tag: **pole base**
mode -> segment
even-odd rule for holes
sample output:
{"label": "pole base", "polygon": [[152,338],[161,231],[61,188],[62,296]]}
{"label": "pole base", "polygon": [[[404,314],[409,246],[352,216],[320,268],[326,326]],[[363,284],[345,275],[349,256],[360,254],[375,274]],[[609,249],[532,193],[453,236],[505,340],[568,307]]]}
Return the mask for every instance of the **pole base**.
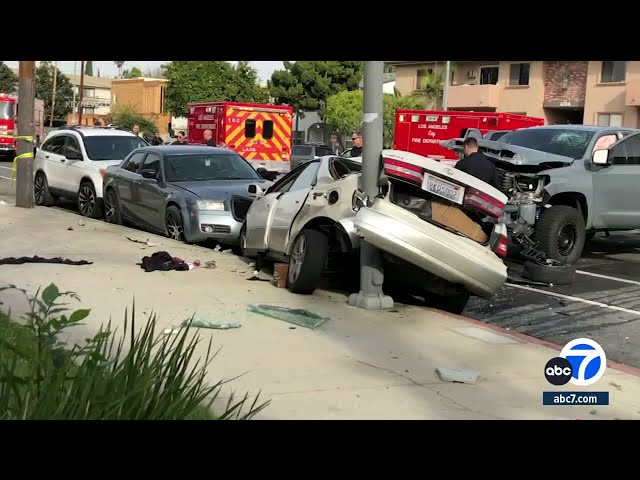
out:
{"label": "pole base", "polygon": [[394,302],[392,297],[381,293],[377,294],[366,294],[361,291],[350,295],[348,301],[349,305],[369,310],[375,310],[390,309],[394,307]]}

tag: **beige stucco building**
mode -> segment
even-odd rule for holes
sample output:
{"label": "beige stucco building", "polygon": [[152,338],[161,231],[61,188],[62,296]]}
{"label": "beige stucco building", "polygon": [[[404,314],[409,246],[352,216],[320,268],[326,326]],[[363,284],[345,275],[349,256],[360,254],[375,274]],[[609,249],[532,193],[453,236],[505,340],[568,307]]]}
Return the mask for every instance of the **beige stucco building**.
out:
{"label": "beige stucco building", "polygon": [[[447,96],[448,109],[454,110],[493,111],[517,113],[544,118],[547,124],[560,123],[618,125],[629,127],[640,127],[640,118],[638,111],[640,104],[640,61],[578,61],[572,62],[550,61],[523,61],[452,62]],[[444,76],[446,62],[388,62],[396,68],[396,88],[404,95],[412,94],[421,84],[423,78],[429,73],[437,73]]]}
{"label": "beige stucco building", "polygon": [[171,116],[165,109],[165,97],[168,80],[164,79],[139,77],[131,79],[116,79],[112,80],[112,105],[129,105],[156,125],[160,134],[164,134],[168,133]]}

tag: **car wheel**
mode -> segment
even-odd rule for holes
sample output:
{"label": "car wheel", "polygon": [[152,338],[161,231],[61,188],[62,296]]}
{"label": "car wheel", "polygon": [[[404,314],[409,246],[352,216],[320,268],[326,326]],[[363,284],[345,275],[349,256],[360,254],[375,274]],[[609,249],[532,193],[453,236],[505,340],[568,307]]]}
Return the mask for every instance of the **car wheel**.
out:
{"label": "car wheel", "polygon": [[471,295],[465,290],[460,290],[460,291],[444,295],[439,295],[428,292],[425,293],[425,302],[428,307],[433,308],[455,314],[461,314],[465,309]]}
{"label": "car wheel", "polygon": [[185,239],[184,228],[181,213],[179,209],[175,206],[171,206],[167,208],[165,216],[165,220],[167,235],[171,239],[179,241],[184,241]]}
{"label": "car wheel", "polygon": [[55,199],[50,193],[48,185],[48,181],[44,173],[38,172],[34,180],[34,191],[35,201],[36,205],[41,206],[53,206],[55,203]]}
{"label": "car wheel", "polygon": [[288,280],[288,288],[291,292],[299,294],[312,294],[321,280],[328,256],[328,238],[321,232],[314,230],[304,229],[296,238],[294,242],[289,261]]}
{"label": "car wheel", "polygon": [[115,224],[122,225],[122,216],[120,208],[119,201],[117,194],[114,189],[110,188],[106,191],[105,200],[105,218],[106,222]]}
{"label": "car wheel", "polygon": [[574,282],[575,275],[575,267],[568,265],[543,265],[531,262],[525,262],[523,268],[522,277],[531,281],[557,285],[568,285]]}
{"label": "car wheel", "polygon": [[100,207],[93,182],[85,181],[80,186],[78,194],[78,211],[84,216],[96,219],[101,217],[103,213]]}
{"label": "car wheel", "polygon": [[243,257],[245,256],[246,244],[246,224],[243,224],[239,236],[239,244],[232,248],[232,252],[236,255]]}
{"label": "car wheel", "polygon": [[555,205],[545,211],[535,227],[535,238],[539,243],[539,248],[546,253],[548,257],[563,264],[572,265],[576,263],[581,256],[586,239],[585,225],[581,213],[575,208],[562,205]]}

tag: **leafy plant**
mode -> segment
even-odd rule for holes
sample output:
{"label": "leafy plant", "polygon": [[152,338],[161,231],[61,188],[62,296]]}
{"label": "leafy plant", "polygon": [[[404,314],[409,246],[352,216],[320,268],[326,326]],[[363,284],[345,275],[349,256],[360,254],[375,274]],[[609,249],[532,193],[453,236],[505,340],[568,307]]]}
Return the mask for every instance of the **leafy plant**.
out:
{"label": "leafy plant", "polygon": [[17,90],[18,84],[18,78],[11,68],[7,66],[4,62],[0,62],[0,93],[13,93]]}
{"label": "leafy plant", "polygon": [[54,120],[65,121],[68,114],[73,111],[74,99],[73,86],[69,77],[62,73],[58,67],[50,62],[46,61],[42,61],[36,68],[35,89],[36,98],[40,99],[44,101],[45,109],[44,115],[46,119],[50,119],[53,100],[53,81],[54,73],[57,69],[56,80],[56,96],[54,110]]}
{"label": "leafy plant", "polygon": [[267,406],[268,402],[258,404],[259,394],[249,406],[248,394],[236,401],[231,394],[222,413],[217,414],[211,409],[226,381],[210,386],[205,380],[207,368],[215,356],[211,354],[211,340],[204,359],[196,359],[194,355],[200,339],[191,335],[188,326],[177,336],[156,336],[156,316],[152,314],[145,326],[137,332],[134,302],[130,322],[126,313],[124,335],[117,341],[110,323],[82,345],[69,346],[57,337],[66,330],[90,316],[90,309],[71,310],[60,300],[66,298],[79,299],[73,292],[61,292],[53,283],[31,298],[25,291],[12,286],[0,290],[12,289],[21,291],[29,301],[30,311],[25,315],[23,324],[12,321],[10,314],[0,313],[0,419],[65,419],[92,420],[233,419],[250,419]]}
{"label": "leafy plant", "polygon": [[134,107],[127,105],[114,105],[107,119],[108,123],[115,125],[121,128],[131,129],[135,124],[139,125],[142,132],[146,135],[151,135],[159,130],[154,123],[143,115],[137,112]]}

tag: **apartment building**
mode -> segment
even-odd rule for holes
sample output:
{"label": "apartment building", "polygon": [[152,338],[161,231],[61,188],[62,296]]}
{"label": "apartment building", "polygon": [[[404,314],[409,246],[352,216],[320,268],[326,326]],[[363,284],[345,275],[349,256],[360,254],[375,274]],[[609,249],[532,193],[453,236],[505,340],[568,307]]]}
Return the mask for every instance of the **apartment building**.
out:
{"label": "apartment building", "polygon": [[130,79],[116,79],[112,80],[112,105],[128,105],[134,108],[138,112],[154,123],[161,135],[168,133],[171,120],[171,116],[165,109],[165,102],[166,86],[169,80],[163,79],[141,77]]}
{"label": "apartment building", "polygon": [[[449,110],[494,111],[524,114],[544,118],[547,124],[594,124],[640,128],[640,61],[486,61],[476,62],[452,62],[447,93]],[[396,68],[396,88],[405,96],[415,92],[428,74],[435,73],[444,77],[446,62],[388,62]]]}

